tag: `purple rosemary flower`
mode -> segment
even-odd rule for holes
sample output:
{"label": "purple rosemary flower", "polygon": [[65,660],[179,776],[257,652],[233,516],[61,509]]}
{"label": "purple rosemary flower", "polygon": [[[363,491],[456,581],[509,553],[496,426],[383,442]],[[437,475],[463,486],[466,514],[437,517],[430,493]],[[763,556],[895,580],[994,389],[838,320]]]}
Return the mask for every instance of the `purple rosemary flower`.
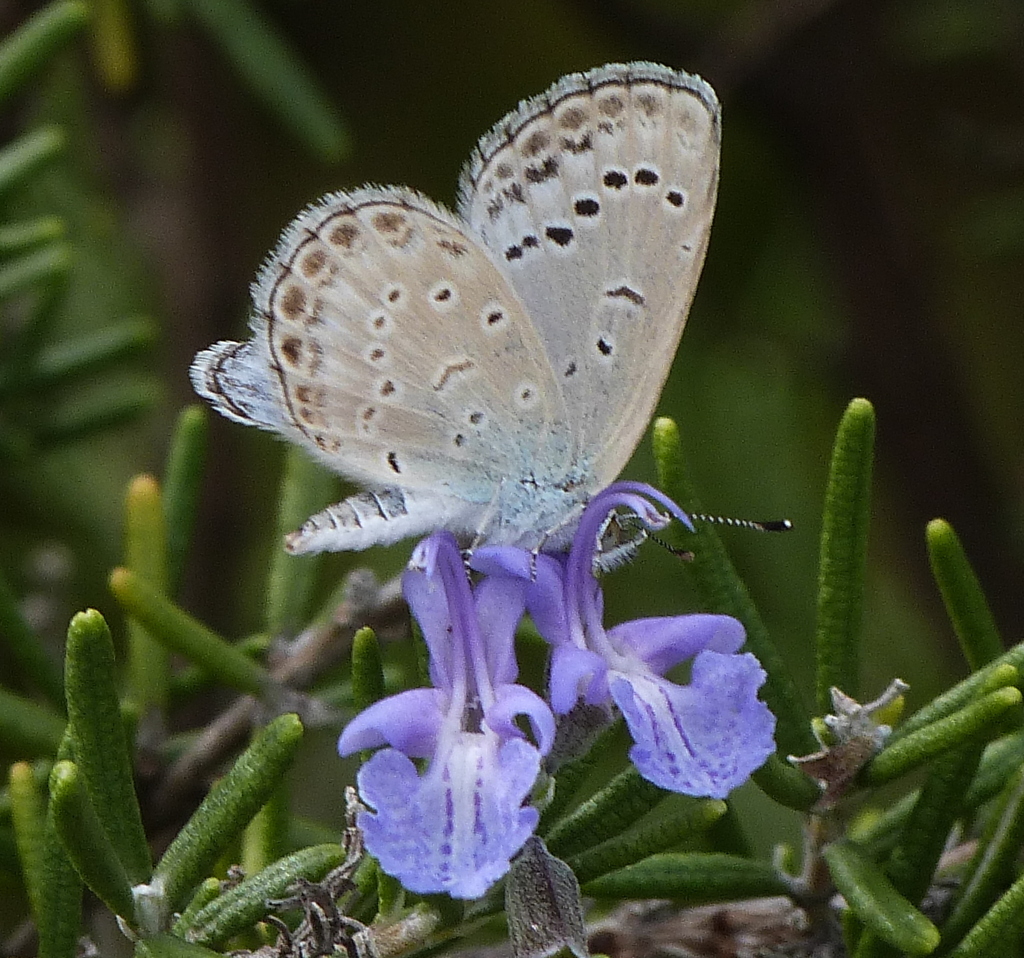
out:
{"label": "purple rosemary flower", "polygon": [[[727,615],[698,614],[638,619],[604,629],[602,592],[594,573],[595,555],[608,518],[616,509],[629,509],[647,529],[663,528],[669,521],[650,500],[661,504],[688,526],[690,521],[672,501],[647,484],[620,481],[595,496],[584,510],[568,556],[536,555],[505,547],[484,547],[475,553],[471,564],[494,579],[502,574],[528,580],[527,607],[540,633],[552,646],[549,692],[553,712],[564,715],[581,699],[586,705],[617,705],[635,742],[628,755],[642,776],[663,788],[690,795],[723,798],[761,766],[774,750],[774,717],[756,695],[766,676],[754,655],[738,653],[746,637],[741,622]],[[679,685],[663,677],[672,666],[692,660],[689,685]]]}
{"label": "purple rosemary flower", "polygon": [[[338,747],[342,756],[388,744],[361,767],[357,780],[361,798],[372,808],[358,818],[367,847],[386,871],[415,893],[445,893],[457,898],[477,898],[508,871],[510,861],[537,825],[538,811],[524,804],[538,775],[541,758],[552,747],[555,721],[548,706],[533,691],[514,683],[517,673],[512,637],[525,607],[526,581],[505,576],[487,578],[472,590],[455,538],[441,531],[421,541],[403,578],[403,591],[427,641],[432,688],[413,689],[379,701],[355,717],[342,732]],[[532,744],[514,722],[518,715],[526,715],[538,745]],[[422,774],[411,759],[429,759]]]}

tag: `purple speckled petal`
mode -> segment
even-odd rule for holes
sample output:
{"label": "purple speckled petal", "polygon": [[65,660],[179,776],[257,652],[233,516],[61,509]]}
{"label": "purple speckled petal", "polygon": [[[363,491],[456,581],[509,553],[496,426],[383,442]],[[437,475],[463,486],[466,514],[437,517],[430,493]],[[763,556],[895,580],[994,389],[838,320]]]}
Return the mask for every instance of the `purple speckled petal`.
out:
{"label": "purple speckled petal", "polygon": [[731,616],[711,614],[689,614],[680,616],[637,619],[615,626],[608,630],[608,636],[614,646],[627,647],[642,659],[653,672],[662,675],[674,665],[692,658],[705,649],[717,652],[730,653],[738,651],[745,640],[745,631],[741,622]]}
{"label": "purple speckled petal", "polygon": [[520,737],[501,743],[495,735],[463,732],[452,741],[444,756],[438,756],[421,778],[409,758],[394,750],[381,751],[362,767],[357,779],[361,796],[374,809],[360,814],[358,822],[364,833],[366,845],[387,873],[399,879],[406,888],[419,894],[444,893],[463,899],[477,898],[508,871],[510,860],[534,830],[539,816],[535,808],[522,806],[540,769],[540,754]]}
{"label": "purple speckled petal", "polygon": [[652,675],[613,673],[610,683],[612,696],[621,710],[635,742],[629,757],[643,776],[662,788],[690,795],[725,798],[731,790],[744,782],[774,752],[774,717],[756,695],[766,675],[751,654],[733,655],[704,651],[695,658],[691,685],[682,687]]}
{"label": "purple speckled petal", "polygon": [[427,757],[433,754],[442,721],[445,696],[437,689],[417,688],[388,697],[373,704],[353,718],[343,730],[338,743],[339,754],[347,756],[360,750],[389,745],[412,757]]}

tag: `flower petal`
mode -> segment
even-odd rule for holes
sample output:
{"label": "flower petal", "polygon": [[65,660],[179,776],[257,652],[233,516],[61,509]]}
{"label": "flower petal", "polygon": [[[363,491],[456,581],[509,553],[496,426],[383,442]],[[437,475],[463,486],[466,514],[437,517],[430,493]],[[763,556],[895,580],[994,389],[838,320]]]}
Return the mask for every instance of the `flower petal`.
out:
{"label": "flower petal", "polygon": [[528,583],[520,579],[508,577],[489,577],[479,583],[473,592],[476,617],[485,646],[485,651],[490,681],[495,685],[514,682],[518,672],[514,643],[514,634],[525,609],[525,595]]}
{"label": "flower petal", "polygon": [[429,672],[432,684],[436,687],[448,691],[452,689],[454,681],[452,656],[453,650],[450,637],[451,619],[447,596],[439,574],[430,575],[418,569],[411,569],[402,575],[402,591],[413,615],[419,624],[429,651]]}
{"label": "flower petal", "polygon": [[564,573],[566,557],[562,555],[537,554],[520,548],[500,546],[484,546],[474,551],[470,563],[471,567],[491,578],[512,577],[527,583],[527,609],[541,635],[551,644],[568,641],[570,637],[564,597]]}
{"label": "flower petal", "polygon": [[378,753],[359,770],[358,783],[361,796],[374,810],[360,813],[358,820],[368,848],[386,872],[399,879],[408,890],[422,894],[445,892],[455,898],[476,899],[508,871],[510,859],[533,832],[539,816],[535,808],[521,806],[536,778],[540,764],[539,752],[521,738],[501,743],[494,734],[460,733],[442,760],[438,756],[421,778],[410,760],[394,749]]}
{"label": "flower petal", "polygon": [[376,748],[386,744],[411,757],[426,757],[432,755],[443,719],[444,695],[436,689],[418,688],[400,693],[378,701],[354,717],[343,730],[338,743],[339,753],[344,757],[364,749]]}
{"label": "flower petal", "polygon": [[612,627],[607,633],[611,642],[619,647],[625,646],[641,658],[653,672],[662,675],[673,666],[689,659],[705,649],[723,653],[737,652],[746,639],[743,624],[731,616],[711,614],[690,614],[678,616],[637,619]]}
{"label": "flower petal", "polygon": [[537,556],[536,575],[527,592],[527,610],[541,636],[552,646],[571,641],[572,635],[569,619],[569,611],[566,606],[564,583],[565,569],[565,556],[556,557],[542,554]]}
{"label": "flower petal", "polygon": [[507,684],[495,688],[496,697],[495,702],[486,710],[484,718],[488,726],[502,738],[521,737],[522,733],[515,723],[515,718],[519,715],[525,715],[529,720],[541,754],[545,755],[549,752],[554,740],[555,724],[551,709],[535,692],[521,685]]}
{"label": "flower petal", "polygon": [[482,546],[473,550],[469,562],[471,568],[488,576],[511,576],[528,582],[534,580],[536,561],[533,552],[518,547],[508,546]]}
{"label": "flower petal", "polygon": [[751,654],[727,655],[705,650],[695,658],[691,685],[682,687],[655,676],[611,674],[610,692],[623,714],[635,742],[629,757],[643,776],[660,787],[690,795],[725,798],[731,790],[744,782],[773,752],[774,717],[755,696],[766,675]]}
{"label": "flower petal", "polygon": [[554,646],[551,658],[549,682],[549,697],[552,709],[557,714],[562,715],[570,711],[581,696],[589,704],[597,704],[607,699],[607,687],[605,683],[607,668],[605,661],[599,654],[585,649],[580,649],[568,642]]}

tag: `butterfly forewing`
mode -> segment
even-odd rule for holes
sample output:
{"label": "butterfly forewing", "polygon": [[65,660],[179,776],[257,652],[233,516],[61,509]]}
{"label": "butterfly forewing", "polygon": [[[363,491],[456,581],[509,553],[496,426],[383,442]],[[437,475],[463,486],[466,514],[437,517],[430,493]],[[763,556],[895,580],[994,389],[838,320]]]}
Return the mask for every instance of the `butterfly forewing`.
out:
{"label": "butterfly forewing", "polygon": [[[306,211],[289,227],[254,287],[254,341],[248,345],[220,344],[197,359],[196,384],[218,383],[212,398],[220,410],[241,421],[252,410],[252,422],[301,442],[337,471],[372,486],[392,485],[448,491],[470,501],[489,502],[503,476],[520,472],[526,459],[552,435],[565,434],[564,410],[542,345],[519,300],[486,251],[447,213],[411,191],[370,189],[333,195]],[[277,403],[256,403],[252,396],[277,396]],[[234,363],[229,370],[218,366],[222,355]]]}
{"label": "butterfly forewing", "polygon": [[651,64],[613,65],[564,78],[545,94],[524,103],[482,139],[462,178],[461,212],[493,251],[530,313],[565,395],[574,449],[590,470],[597,489],[617,476],[647,426],[674,355],[706,251],[718,179],[720,120],[718,101],[710,87],[698,78]]}

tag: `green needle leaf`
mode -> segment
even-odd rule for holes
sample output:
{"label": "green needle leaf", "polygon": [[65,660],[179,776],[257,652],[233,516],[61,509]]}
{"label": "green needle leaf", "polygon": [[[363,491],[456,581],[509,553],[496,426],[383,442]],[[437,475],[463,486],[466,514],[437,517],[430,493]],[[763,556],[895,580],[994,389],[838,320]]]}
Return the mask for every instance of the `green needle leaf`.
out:
{"label": "green needle leaf", "polygon": [[206,452],[209,418],[204,408],[195,404],[185,408],[179,415],[171,441],[164,481],[164,505],[167,536],[167,572],[168,594],[175,595],[184,567],[186,555],[196,517]]}
{"label": "green needle leaf", "polygon": [[54,811],[51,804],[47,812],[42,855],[42,891],[45,902],[43,910],[35,915],[39,939],[38,958],[75,958],[80,931],[83,890],[81,878],[69,859],[63,843],[57,833]]}
{"label": "green needle leaf", "polygon": [[85,2],[55,2],[36,13],[0,44],[0,103],[9,98],[14,91],[25,86],[82,27],[88,20],[88,9]]}
{"label": "green needle leaf", "polygon": [[798,811],[806,811],[821,797],[822,787],[802,771],[773,753],[762,767],[753,773],[752,778],[759,788],[779,804]]}
{"label": "green needle leaf", "polygon": [[613,748],[621,732],[622,720],[620,718],[597,732],[592,744],[582,755],[573,758],[558,766],[554,780],[555,790],[550,802],[542,811],[536,834],[548,835],[553,824],[560,820],[566,808],[570,806],[574,797],[609,748]]}
{"label": "green needle leaf", "polygon": [[25,887],[33,915],[38,918],[44,914],[48,906],[44,876],[45,854],[46,806],[32,766],[25,762],[11,764],[8,775],[11,815]]}
{"label": "green needle leaf", "polygon": [[855,699],[859,696],[859,648],[863,608],[875,423],[874,409],[866,399],[855,399],[848,406],[839,425],[833,450],[826,492],[821,541],[816,638],[817,657],[816,698],[819,711],[825,715],[831,708],[830,690],[834,685]]}
{"label": "green needle leaf", "polygon": [[345,854],[341,845],[332,843],[307,848],[279,860],[216,898],[196,915],[192,924],[185,932],[188,940],[208,947],[218,947],[231,937],[249,928],[268,913],[267,899],[284,898],[289,888],[299,877],[316,882],[344,862]]}
{"label": "green needle leaf", "polygon": [[109,838],[88,796],[78,768],[72,761],[62,761],[55,764],[50,780],[50,798],[56,829],[73,864],[85,883],[114,913],[131,924],[133,920],[134,908],[131,886],[117,851]]}
{"label": "green needle leaf", "polygon": [[926,537],[932,570],[942,595],[945,606],[970,668],[975,671],[998,658],[1003,653],[1003,644],[993,617],[978,580],[951,525],[939,518],[928,523]]}
{"label": "green needle leaf", "polygon": [[[976,809],[1000,792],[1008,780],[1024,763],[1024,731],[1002,737],[985,747],[978,769],[965,795],[963,805],[964,809]],[[868,824],[851,829],[850,837],[877,858],[882,851],[888,851],[894,846],[905,823],[919,798],[920,792],[914,790],[886,808],[884,812]]]}
{"label": "green needle leaf", "polygon": [[70,269],[71,257],[69,248],[64,243],[54,243],[5,261],[0,267],[0,302],[39,284],[50,285],[56,280],[64,278]]}
{"label": "green needle leaf", "polygon": [[885,871],[901,894],[914,902],[919,902],[927,891],[953,825],[963,810],[964,795],[977,769],[982,750],[980,745],[967,745],[941,756],[934,762],[897,843],[885,865]]}
{"label": "green needle leaf", "polygon": [[948,958],[1001,958],[1018,953],[1024,934],[1024,877],[1020,877],[964,937],[960,944],[949,953]]}
{"label": "green needle leaf", "polygon": [[267,867],[285,853],[288,834],[289,812],[289,795],[287,785],[283,783],[273,794],[269,801],[261,808],[245,828],[242,839],[241,865],[246,875],[253,875]]}
{"label": "green needle leaf", "polygon": [[171,602],[154,587],[128,569],[118,568],[110,576],[110,589],[126,612],[140,621],[156,639],[172,650],[178,652],[216,677],[227,686],[258,696],[270,691],[274,684],[267,671],[247,657],[243,652],[220,637]]}
{"label": "green needle leaf", "polygon": [[970,860],[967,871],[962,878],[956,903],[942,929],[943,946],[947,949],[958,943],[988,908],[997,900],[999,892],[1008,885],[1013,876],[1016,860],[1024,841],[1024,767],[1017,769],[1006,785],[1001,798],[1001,807],[990,817],[979,843],[978,851]]}
{"label": "green needle leaf", "polygon": [[384,675],[379,643],[373,630],[367,626],[358,630],[353,637],[352,660],[352,688],[353,706],[356,711],[361,711],[383,698],[385,694]]}
{"label": "green needle leaf", "polygon": [[129,7],[126,0],[93,0],[94,15],[93,28],[91,32],[93,59],[105,88],[115,93],[122,93],[130,90],[134,83],[137,72],[137,54]]}
{"label": "green needle leaf", "polygon": [[186,931],[194,925],[196,915],[222,893],[221,883],[219,879],[211,876],[200,883],[195,893],[185,909],[179,915],[172,925],[172,932],[176,935],[184,935]]}
{"label": "green needle leaf", "polygon": [[66,234],[65,222],[56,216],[47,216],[0,226],[0,257],[7,257],[36,247],[63,239]]}
{"label": "green needle leaf", "polygon": [[133,781],[131,755],[125,733],[115,681],[116,671],[112,638],[102,615],[94,609],[74,615],[68,630],[65,667],[68,713],[76,762],[96,814],[109,840],[113,844],[132,885],[147,880],[151,873],[151,861]]}
{"label": "green needle leaf", "polygon": [[635,768],[631,765],[615,777],[608,785],[565,818],[544,838],[552,854],[564,859],[579,853],[621,833],[670,794],[642,778]]}
{"label": "green needle leaf", "polygon": [[1014,647],[984,668],[980,669],[931,701],[912,715],[893,731],[890,744],[971,704],[993,690],[1018,683],[1024,670],[1024,642]]}
{"label": "green needle leaf", "polygon": [[151,346],[155,339],[155,327],[149,320],[135,319],[104,328],[71,341],[50,347],[41,352],[32,364],[30,376],[25,377],[26,385],[37,391],[50,391],[105,370]]}
{"label": "green needle leaf", "polygon": [[636,863],[661,850],[672,847],[707,830],[726,814],[727,807],[724,801],[713,799],[692,799],[673,795],[668,801],[673,801],[675,806],[671,814],[659,816],[657,821],[639,826],[627,833],[615,837],[590,850],[569,859],[568,863],[581,884],[585,884],[601,876]]}
{"label": "green needle leaf", "polygon": [[223,954],[189,942],[170,934],[140,940],[136,945],[135,958],[223,958]]}
{"label": "green needle leaf", "polygon": [[910,955],[927,955],[937,947],[940,939],[938,930],[925,916],[897,891],[880,867],[863,855],[851,843],[839,842],[824,849],[823,854],[837,889],[843,896],[848,906],[864,925],[885,942]]}
{"label": "green needle leaf", "polygon": [[[135,574],[146,580],[151,587],[162,592],[166,592],[166,531],[163,506],[158,482],[151,476],[145,475],[134,478],[129,485],[125,505],[125,539],[127,564]],[[151,636],[137,620],[130,619],[128,625],[128,671],[131,702],[144,711],[153,708],[162,709],[167,705],[170,670],[170,656],[167,648]]]}
{"label": "green needle leaf", "polygon": [[670,898],[678,905],[690,906],[748,898],[789,895],[789,888],[770,864],[718,853],[667,853],[650,856],[637,864],[585,884],[583,894],[607,899]]}
{"label": "green needle leaf", "polygon": [[0,149],[0,197],[20,186],[38,170],[58,156],[65,146],[65,136],[57,126],[47,126],[25,134],[6,147]]}
{"label": "green needle leaf", "polygon": [[887,746],[868,764],[863,773],[865,781],[873,785],[883,784],[916,768],[938,755],[985,735],[995,737],[1001,731],[1009,710],[1019,710],[1022,700],[1021,692],[1016,687],[1005,687],[989,694],[980,700]]}
{"label": "green needle leaf", "polygon": [[156,399],[152,386],[129,386],[113,388],[87,401],[77,401],[55,411],[47,422],[41,423],[37,430],[37,443],[43,448],[69,444],[131,421],[153,408]]}
{"label": "green needle leaf", "polygon": [[223,49],[240,75],[278,119],[323,160],[333,163],[342,158],[348,149],[347,136],[333,107],[323,95],[302,64],[266,23],[257,9],[239,0],[187,0],[192,14]]}
{"label": "green needle leaf", "polygon": [[259,733],[249,747],[238,759],[229,773],[216,783],[201,805],[181,830],[155,869],[152,885],[163,892],[171,910],[180,909],[191,891],[208,873],[219,858],[279,786],[301,742],[303,728],[296,714],[287,714],[277,718]]}

